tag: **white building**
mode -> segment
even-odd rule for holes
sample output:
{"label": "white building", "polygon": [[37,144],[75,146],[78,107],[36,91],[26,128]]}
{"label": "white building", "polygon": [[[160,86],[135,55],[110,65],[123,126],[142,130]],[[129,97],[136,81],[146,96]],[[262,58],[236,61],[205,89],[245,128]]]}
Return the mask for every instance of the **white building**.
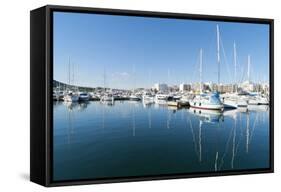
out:
{"label": "white building", "polygon": [[159,91],[164,91],[162,92],[168,91],[168,85],[163,83],[164,84],[157,83],[155,85],[154,83],[153,89]]}
{"label": "white building", "polygon": [[182,84],[179,85],[179,90],[182,92],[186,91],[190,91],[191,87],[191,85],[182,83]]}
{"label": "white building", "polygon": [[246,81],[241,84],[241,88],[245,91],[246,91],[250,92],[255,91],[255,84],[249,81]]}

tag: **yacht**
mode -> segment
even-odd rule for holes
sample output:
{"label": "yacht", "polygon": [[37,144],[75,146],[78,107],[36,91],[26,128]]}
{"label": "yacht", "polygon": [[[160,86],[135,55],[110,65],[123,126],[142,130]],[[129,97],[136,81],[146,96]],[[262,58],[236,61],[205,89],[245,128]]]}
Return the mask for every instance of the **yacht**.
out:
{"label": "yacht", "polygon": [[204,50],[200,49],[200,70],[199,68],[200,74],[200,94],[195,96],[190,102],[190,107],[199,109],[212,110],[223,110],[224,106],[220,99],[220,96],[218,92],[216,92],[209,94],[202,93],[202,67],[203,51]]}
{"label": "yacht", "polygon": [[269,99],[266,97],[260,94],[259,95],[251,96],[249,96],[249,105],[269,105]]}
{"label": "yacht", "polygon": [[95,93],[94,92],[90,92],[89,95],[89,99],[94,101],[99,100],[100,100],[99,96]]}
{"label": "yacht", "polygon": [[131,94],[129,97],[130,100],[135,101],[140,101],[141,99],[141,97],[139,95],[135,94]]}
{"label": "yacht", "polygon": [[169,95],[161,93],[157,93],[155,97],[156,97],[157,100],[167,100],[169,96]]}
{"label": "yacht", "polygon": [[[66,102],[75,102],[79,101],[79,94],[77,90],[78,88],[74,86],[74,91],[72,91],[69,87],[67,88],[65,93],[63,97],[63,100]],[[69,57],[68,72],[68,85],[70,85],[71,83],[71,78],[70,76],[71,72],[70,67],[71,69],[70,65],[71,65],[70,59]],[[74,71],[72,72],[73,74],[73,78],[74,80]],[[74,85],[74,81],[73,79],[72,82],[73,86]],[[73,87],[72,88],[73,90]]]}
{"label": "yacht", "polygon": [[154,100],[154,96],[149,92],[144,92],[142,96],[142,100],[144,104],[151,104],[155,102]]}
{"label": "yacht", "polygon": [[[223,101],[224,107],[225,108],[231,109],[235,109],[239,107],[247,107],[248,105],[248,101],[247,97],[243,95],[239,95],[238,92],[238,86],[236,81],[237,77],[236,78],[237,69],[236,71],[237,65],[237,60],[236,45],[234,41],[233,47],[234,63],[234,70],[235,88],[234,93],[229,93],[222,95],[221,96]],[[250,65],[249,60],[248,61],[248,65]]]}
{"label": "yacht", "polygon": [[233,94],[226,94],[222,95],[222,99],[224,106],[224,108],[230,108],[235,109],[241,107],[247,107],[248,105],[248,100],[246,96],[241,96],[235,93]]}
{"label": "yacht", "polygon": [[108,93],[108,94],[103,95],[100,99],[101,102],[109,101],[113,103],[114,102],[114,98],[112,94]]}
{"label": "yacht", "polygon": [[90,99],[90,95],[88,93],[84,92],[80,92],[79,95],[79,101],[88,101]]}
{"label": "yacht", "polygon": [[216,91],[215,93],[209,94],[202,94],[195,96],[195,97],[190,103],[190,107],[199,109],[203,109],[208,110],[208,109],[213,110],[223,110],[224,106],[220,99],[220,97],[218,93]]}
{"label": "yacht", "polygon": [[67,102],[75,102],[79,101],[79,94],[75,92],[69,92],[65,94],[63,100]]}

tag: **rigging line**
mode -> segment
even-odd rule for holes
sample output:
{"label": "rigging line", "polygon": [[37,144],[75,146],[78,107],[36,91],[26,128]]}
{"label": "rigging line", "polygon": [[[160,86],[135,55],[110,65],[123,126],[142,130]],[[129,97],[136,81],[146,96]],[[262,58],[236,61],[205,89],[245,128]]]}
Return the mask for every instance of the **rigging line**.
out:
{"label": "rigging line", "polygon": [[194,66],[194,70],[193,70],[194,72],[195,70],[196,72],[192,73],[192,76],[191,81],[196,80],[195,81],[198,79],[195,80],[195,75],[197,75],[197,72],[196,74],[197,70],[198,70],[199,66],[200,54],[195,54],[197,55],[196,62]]}
{"label": "rigging line", "polygon": [[[237,53],[237,49],[236,51],[236,68],[237,72],[240,71],[238,72],[240,73],[236,73],[236,79],[237,77],[236,81],[237,79],[237,84],[240,84],[242,81],[242,77],[241,73],[242,75],[241,65],[240,67],[239,57]],[[239,77],[238,75],[239,74]]]}
{"label": "rigging line", "polygon": [[[220,37],[220,42],[222,49],[223,54],[225,63],[226,64],[227,74],[228,72],[228,77],[231,77],[230,69],[229,68],[228,59],[227,59],[224,47],[222,38]],[[221,34],[219,35],[221,36]]]}
{"label": "rigging line", "polygon": [[246,71],[247,65],[243,65],[242,70],[242,75],[243,73],[241,80],[242,83],[246,78],[246,74],[247,70]]}
{"label": "rigging line", "polygon": [[[204,51],[205,58],[208,58],[208,54],[212,53],[211,49],[212,50],[216,49],[216,46],[213,45],[216,45],[216,37],[215,35],[211,35],[208,48]],[[213,62],[207,61],[205,59],[205,63],[208,64]],[[214,28],[213,33],[216,34],[216,29],[215,30]],[[217,64],[215,61],[214,64]],[[210,80],[212,79],[208,80],[208,81],[212,81]],[[202,72],[203,74],[203,69]]]}

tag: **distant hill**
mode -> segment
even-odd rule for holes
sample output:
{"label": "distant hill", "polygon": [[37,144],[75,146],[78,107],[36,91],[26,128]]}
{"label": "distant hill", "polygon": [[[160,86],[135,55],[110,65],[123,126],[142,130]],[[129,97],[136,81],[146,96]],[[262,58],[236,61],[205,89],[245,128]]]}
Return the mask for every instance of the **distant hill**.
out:
{"label": "distant hill", "polygon": [[53,88],[70,89],[77,89],[77,87],[79,91],[84,91],[88,92],[91,91],[95,91],[97,89],[103,89],[103,87],[98,87],[94,88],[92,87],[88,87],[80,86],[70,85],[54,80],[53,81]]}
{"label": "distant hill", "polygon": [[[96,88],[91,87],[77,86],[73,85],[69,85],[65,83],[60,82],[55,80],[53,80],[53,88],[58,88],[60,87],[62,89],[77,89],[77,87],[79,91],[91,92],[92,91],[101,90],[105,88],[102,87],[94,87]],[[111,89],[114,90],[122,90],[120,89]],[[110,88],[106,88],[107,90]]]}

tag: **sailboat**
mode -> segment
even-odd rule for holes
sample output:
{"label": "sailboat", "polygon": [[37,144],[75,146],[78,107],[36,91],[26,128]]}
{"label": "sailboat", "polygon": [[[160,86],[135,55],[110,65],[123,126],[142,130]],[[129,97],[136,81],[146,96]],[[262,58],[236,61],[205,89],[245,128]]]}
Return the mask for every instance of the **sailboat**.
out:
{"label": "sailboat", "polygon": [[65,91],[61,90],[60,82],[58,82],[58,87],[56,87],[56,88],[53,92],[53,100],[60,101],[62,101],[65,94]]}
{"label": "sailboat", "polygon": [[144,104],[152,104],[156,101],[154,101],[154,96],[149,92],[144,92],[142,96],[142,100]]}
{"label": "sailboat", "polygon": [[[142,100],[144,105],[147,105],[155,103],[154,93],[153,95],[151,91],[152,90],[147,90],[149,91],[144,91],[142,95]],[[151,84],[151,71],[149,71],[149,84]]]}
{"label": "sailboat", "polygon": [[[249,95],[248,100],[248,104],[251,105],[269,105],[269,97],[268,97],[260,92],[250,92]],[[249,62],[250,62],[249,58],[248,61]]]}
{"label": "sailboat", "polygon": [[259,93],[255,95],[250,95],[249,98],[248,104],[251,105],[269,105],[269,99],[265,96]]}
{"label": "sailboat", "polygon": [[138,95],[134,93],[132,93],[129,97],[130,100],[135,101],[140,101],[141,99],[142,98]]}
{"label": "sailboat", "polygon": [[235,92],[230,94],[229,93],[222,95],[223,100],[224,108],[228,108],[235,109],[239,107],[247,107],[247,99],[243,96],[238,95],[238,86],[236,81],[237,77],[236,78],[237,72],[237,57],[236,46],[235,41],[233,45],[234,59],[234,74],[235,84],[234,89],[235,87]]}
{"label": "sailboat", "polygon": [[133,81],[134,85],[134,88],[130,96],[129,97],[130,100],[135,101],[140,101],[141,99],[141,95],[137,94],[136,95],[135,88],[136,84],[135,71],[135,67],[133,64],[133,69],[134,83]]}
{"label": "sailboat", "polygon": [[[101,95],[100,100],[102,103],[113,104],[114,102],[114,98],[112,93],[108,92],[106,92],[105,82],[106,80],[106,74],[104,69],[104,92],[102,96]],[[111,103],[106,103],[109,102]]]}
{"label": "sailboat", "polygon": [[195,97],[190,103],[190,107],[199,109],[212,110],[223,110],[223,105],[220,99],[219,93],[217,92],[216,92],[209,94],[204,94],[202,88],[202,64],[203,54],[203,50],[201,47],[200,52],[200,70],[199,68],[200,74],[200,94],[196,96]]}
{"label": "sailboat", "polygon": [[113,103],[114,102],[114,98],[112,94],[111,93],[107,93],[101,97],[100,100],[102,102],[109,101]]}
{"label": "sailboat", "polygon": [[70,91],[64,96],[64,101],[69,102],[77,102],[79,99],[79,95],[77,93]]}
{"label": "sailboat", "polygon": [[[68,88],[68,91],[67,89],[65,96],[64,94],[63,100],[66,102],[77,102],[79,99],[79,93],[78,95],[77,91],[73,91]],[[70,72],[71,74],[70,65],[70,60],[69,58],[69,63],[68,78],[68,84],[70,87]],[[74,83],[74,73],[73,71],[73,77],[72,81],[73,81],[72,83]]]}

